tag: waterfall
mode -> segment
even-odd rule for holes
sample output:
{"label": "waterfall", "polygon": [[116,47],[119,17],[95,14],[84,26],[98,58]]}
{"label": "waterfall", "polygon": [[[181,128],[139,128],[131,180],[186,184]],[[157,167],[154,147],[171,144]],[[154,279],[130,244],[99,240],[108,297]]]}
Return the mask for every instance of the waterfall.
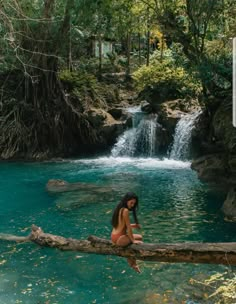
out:
{"label": "waterfall", "polygon": [[184,160],[188,159],[190,152],[190,146],[192,131],[194,128],[196,120],[200,114],[201,112],[202,111],[198,111],[193,113],[184,115],[178,122],[176,126],[175,131],[174,139],[172,147],[170,154],[170,159],[180,160]]}
{"label": "waterfall", "polygon": [[119,137],[117,142],[113,148],[111,152],[112,156],[116,157],[119,156],[148,156],[150,157],[154,155],[156,151],[156,140],[157,116],[154,114],[146,114],[141,111],[140,106],[135,108],[130,108],[126,110],[132,115],[132,123],[133,127],[125,132]]}

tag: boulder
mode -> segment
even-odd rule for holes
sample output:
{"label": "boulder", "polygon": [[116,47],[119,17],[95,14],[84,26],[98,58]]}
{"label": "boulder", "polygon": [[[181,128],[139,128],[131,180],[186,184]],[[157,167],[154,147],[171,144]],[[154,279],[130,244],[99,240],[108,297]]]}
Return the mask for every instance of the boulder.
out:
{"label": "boulder", "polygon": [[114,122],[114,119],[110,114],[103,110],[102,109],[90,108],[86,113],[88,121],[89,121],[94,128],[97,128],[103,125],[104,121],[108,119],[111,121],[113,120]]}
{"label": "boulder", "polygon": [[142,100],[140,104],[141,106],[141,111],[145,113],[151,113],[153,110],[151,105],[148,101],[144,100],[143,101]]}
{"label": "boulder", "polygon": [[210,154],[212,155],[207,155],[199,158],[193,161],[191,165],[192,169],[197,171],[199,179],[203,180],[204,181],[215,183],[219,183],[226,182],[227,180],[228,174],[227,159],[221,154]]}
{"label": "boulder", "polygon": [[236,185],[236,128],[233,127],[232,120],[232,100],[227,100],[227,99],[222,102],[211,113],[209,110],[205,110],[201,115],[193,135],[193,144],[198,150],[196,157],[204,156],[195,160],[192,165],[192,168],[197,171],[200,178],[206,180],[213,181],[215,180],[220,181],[228,187]]}
{"label": "boulder", "polygon": [[99,133],[102,139],[103,145],[104,147],[108,147],[113,145],[114,144],[115,144],[117,137],[121,134],[122,134],[126,127],[126,123],[122,122],[115,122],[117,123],[110,124],[108,123],[103,125],[100,129]]}
{"label": "boulder", "polygon": [[171,100],[163,102],[160,106],[161,107],[167,108],[171,110],[178,110],[182,112],[187,113],[194,112],[200,109],[200,106],[198,101],[194,99],[174,99],[176,100]]}
{"label": "boulder", "polygon": [[162,103],[159,107],[158,112],[159,117],[158,121],[168,130],[172,133],[174,133],[175,127],[180,118],[187,113],[188,113],[199,110],[200,108],[198,102],[194,100],[189,100],[177,99],[175,100],[167,101]]}
{"label": "boulder", "polygon": [[226,215],[227,219],[233,220],[236,221],[236,187],[232,187],[228,193],[226,200],[224,202],[222,209],[223,213]]}
{"label": "boulder", "polygon": [[179,120],[185,113],[177,108],[173,107],[174,103],[173,101],[171,102],[166,102],[160,105],[160,107],[158,111],[158,122],[162,127],[161,137],[159,137],[159,140],[161,140],[161,147],[162,145],[161,151],[166,152],[173,141],[175,130],[176,125]]}
{"label": "boulder", "polygon": [[232,121],[232,108],[228,106],[225,105],[225,103],[222,103],[217,110],[214,115],[212,121],[212,125],[214,132],[214,137],[215,137],[217,141],[221,141],[223,144],[226,150],[233,154],[236,154],[236,128],[233,126]]}
{"label": "boulder", "polygon": [[[87,118],[91,125],[96,131],[97,139],[96,137],[96,142],[91,144],[90,150],[95,150],[100,152],[107,151],[115,143],[118,136],[123,133],[126,128],[130,125],[130,119],[129,115],[125,113],[122,109],[114,108],[110,110],[109,109],[110,113],[102,109],[91,108],[86,112]],[[114,116],[120,118],[115,119]]]}
{"label": "boulder", "polygon": [[118,136],[122,134],[129,124],[129,120],[127,117],[129,116],[126,116],[126,120],[115,120],[111,114],[107,113],[106,118],[104,121],[102,126],[100,126],[99,130],[99,134],[102,139],[104,148],[105,147],[110,147],[115,143]]}
{"label": "boulder", "polygon": [[166,108],[163,107],[161,112],[159,115],[159,119],[158,119],[164,127],[168,129],[171,133],[174,133],[175,128],[178,121],[180,120],[181,116],[186,114],[179,110],[173,110]]}

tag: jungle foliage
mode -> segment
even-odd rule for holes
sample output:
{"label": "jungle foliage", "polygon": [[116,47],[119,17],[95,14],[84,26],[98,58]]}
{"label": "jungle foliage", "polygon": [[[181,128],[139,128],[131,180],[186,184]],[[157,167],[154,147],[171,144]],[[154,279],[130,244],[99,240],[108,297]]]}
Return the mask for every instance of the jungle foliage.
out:
{"label": "jungle foliage", "polygon": [[[139,89],[169,90],[167,96],[174,98],[188,95],[201,98],[206,106],[213,107],[208,102],[208,96],[223,98],[231,93],[231,78],[232,50],[230,37],[236,36],[235,27],[236,12],[233,0],[165,0],[95,0],[30,0],[0,0],[0,23],[0,90],[1,94],[0,113],[0,157],[5,158],[63,156],[76,154],[89,150],[90,145],[96,143],[98,136],[97,132],[86,118],[86,110],[91,106],[107,108],[112,95],[106,85],[100,81],[102,73],[117,72],[133,73]],[[113,51],[105,59],[102,55],[102,43],[105,39],[113,44]],[[94,57],[92,43],[97,40],[98,57]]]}
{"label": "jungle foliage", "polygon": [[[163,35],[164,42],[169,43],[168,49],[172,52],[172,56],[174,61],[172,65],[173,80],[170,84],[171,89],[175,91],[179,91],[179,97],[182,97],[182,93],[178,86],[183,86],[190,94],[199,93],[199,87],[194,86],[200,81],[201,86],[201,99],[206,107],[212,108],[212,104],[208,102],[210,96],[216,100],[228,96],[232,94],[232,39],[235,35],[235,18],[236,12],[233,8],[233,1],[202,1],[185,1],[152,1],[148,5],[152,14],[152,19],[158,26]],[[147,69],[143,68],[135,74],[139,87],[142,80],[148,81],[148,86],[156,88],[159,83],[162,87],[162,80],[165,76],[160,77],[155,74],[154,70],[160,70],[162,65],[165,72],[166,67],[166,60],[163,55],[167,51],[163,50],[158,63],[157,61],[150,62],[150,73],[154,73],[154,78],[146,77],[147,73]],[[178,71],[182,70],[182,78]],[[179,83],[179,79],[186,82]],[[176,83],[174,80],[176,72]]]}
{"label": "jungle foliage", "polygon": [[171,50],[167,50],[162,57],[162,60],[160,60],[161,52],[157,50],[150,58],[150,62],[149,66],[144,65],[137,70],[133,73],[133,77],[136,83],[138,90],[142,91],[146,91],[146,98],[153,102],[160,103],[164,101],[179,98],[198,98],[202,91],[200,81],[199,81],[195,71],[186,70],[183,65],[178,65],[174,58]]}

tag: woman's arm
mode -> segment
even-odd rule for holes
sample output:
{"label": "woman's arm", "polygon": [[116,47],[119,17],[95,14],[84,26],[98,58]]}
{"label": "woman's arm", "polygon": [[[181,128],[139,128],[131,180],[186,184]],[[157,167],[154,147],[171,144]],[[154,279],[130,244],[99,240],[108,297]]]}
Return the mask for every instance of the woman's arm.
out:
{"label": "woman's arm", "polygon": [[127,234],[133,244],[134,240],[134,239],[132,231],[132,227],[130,223],[129,214],[129,210],[125,208],[123,212],[123,218],[126,226],[127,232]]}
{"label": "woman's arm", "polygon": [[140,226],[142,225],[138,224],[134,223],[136,224],[130,224],[131,226],[131,228],[136,228],[140,229],[142,227]]}

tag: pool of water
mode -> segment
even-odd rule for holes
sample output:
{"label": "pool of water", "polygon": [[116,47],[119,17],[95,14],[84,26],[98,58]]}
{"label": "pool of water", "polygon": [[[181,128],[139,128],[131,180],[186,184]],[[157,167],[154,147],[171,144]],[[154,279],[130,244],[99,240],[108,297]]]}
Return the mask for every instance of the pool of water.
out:
{"label": "pool of water", "polygon": [[[33,163],[0,163],[0,233],[8,233],[16,235],[28,235],[32,224],[42,227],[45,232],[81,239],[86,239],[90,234],[109,239],[111,228],[110,222],[112,211],[123,195],[129,191],[137,192],[140,200],[139,217],[145,242],[157,243],[162,242],[184,242],[188,241],[209,242],[227,242],[236,241],[235,224],[224,222],[220,209],[224,199],[223,195],[199,181],[187,162],[154,159],[102,157],[104,158],[68,160],[55,162]],[[208,296],[208,291],[191,284],[191,280],[202,281],[214,273],[228,271],[230,267],[215,265],[177,264],[145,262],[138,262],[143,274],[137,274],[127,266],[125,259],[114,256],[104,256],[72,252],[61,252],[55,249],[41,248],[32,243],[18,244],[1,241],[0,258],[0,304],[16,303],[33,304],[45,303],[72,304],[105,303],[109,304],[156,303],[215,303]],[[81,189],[72,192],[50,193],[45,189],[49,179],[62,179],[72,183],[77,182],[87,183]]]}

